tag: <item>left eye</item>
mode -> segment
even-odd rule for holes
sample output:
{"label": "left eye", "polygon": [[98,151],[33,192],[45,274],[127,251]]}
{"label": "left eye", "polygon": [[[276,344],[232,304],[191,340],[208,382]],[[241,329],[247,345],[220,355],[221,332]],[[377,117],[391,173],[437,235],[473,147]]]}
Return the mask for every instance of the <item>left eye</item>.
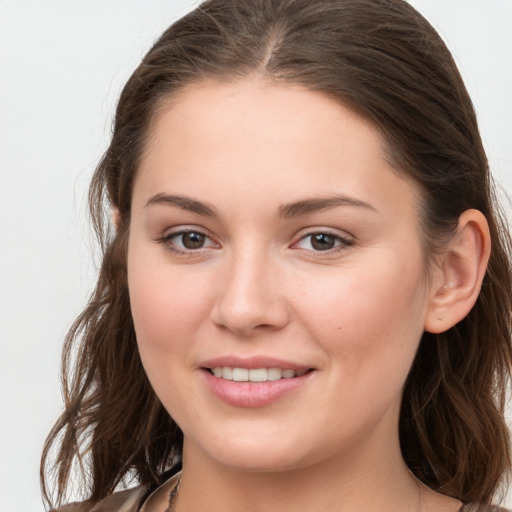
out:
{"label": "left eye", "polygon": [[350,242],[338,235],[324,232],[315,232],[307,235],[300,239],[296,246],[302,249],[317,251],[328,251],[341,246],[346,246],[350,245]]}

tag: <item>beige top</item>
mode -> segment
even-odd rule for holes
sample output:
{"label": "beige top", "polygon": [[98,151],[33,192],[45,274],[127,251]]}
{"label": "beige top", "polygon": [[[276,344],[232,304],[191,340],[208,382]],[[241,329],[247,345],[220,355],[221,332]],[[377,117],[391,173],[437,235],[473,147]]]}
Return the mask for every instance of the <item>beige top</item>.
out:
{"label": "beige top", "polygon": [[[115,493],[105,498],[92,507],[86,502],[68,504],[53,512],[144,512],[144,503],[148,501],[150,497],[157,493],[163,485],[168,486],[170,492],[178,482],[181,472],[179,472],[147,496],[148,491],[147,486],[142,485],[137,487]],[[466,504],[460,510],[460,512],[512,512],[496,506],[486,506],[475,504]]]}
{"label": "beige top", "polygon": [[169,492],[175,487],[182,472],[178,472],[154,491],[148,497],[148,489],[146,485],[142,485],[129,489],[115,493],[105,498],[92,507],[88,502],[72,503],[59,508],[55,512],[144,512],[144,503],[148,501],[150,497],[157,493],[164,485],[169,485]]}

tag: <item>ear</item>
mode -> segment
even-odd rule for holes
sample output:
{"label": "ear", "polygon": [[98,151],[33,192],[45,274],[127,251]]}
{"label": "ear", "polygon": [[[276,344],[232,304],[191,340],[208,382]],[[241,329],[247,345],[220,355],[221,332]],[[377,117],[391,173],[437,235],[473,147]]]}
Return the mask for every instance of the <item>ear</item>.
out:
{"label": "ear", "polygon": [[433,280],[430,300],[424,327],[426,331],[433,333],[441,333],[452,327],[466,316],[475,304],[480,291],[490,254],[491,244],[489,229],[485,216],[479,211],[471,209],[464,212],[459,219],[457,232],[438,259],[438,264]]}
{"label": "ear", "polygon": [[120,222],[121,218],[120,217],[120,213],[118,208],[114,207],[113,206],[111,215],[112,217],[112,222],[115,228],[116,232],[119,230]]}

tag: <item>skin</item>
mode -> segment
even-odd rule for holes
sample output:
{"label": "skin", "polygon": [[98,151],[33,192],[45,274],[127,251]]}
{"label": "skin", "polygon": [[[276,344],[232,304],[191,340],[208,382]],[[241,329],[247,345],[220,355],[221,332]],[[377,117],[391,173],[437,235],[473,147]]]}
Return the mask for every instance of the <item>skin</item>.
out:
{"label": "skin", "polygon": [[[486,256],[485,221],[475,212],[462,219],[457,244],[427,277],[426,253],[419,226],[419,188],[387,162],[380,132],[368,121],[324,95],[293,86],[274,85],[257,78],[231,84],[208,82],[189,87],[162,107],[155,119],[134,187],[128,251],[128,278],[133,315],[142,361],[157,395],[185,434],[183,476],[176,506],[178,512],[197,510],[263,511],[458,510],[461,504],[415,483],[401,458],[398,436],[398,419],[403,386],[424,330],[444,330],[475,301]],[[280,358],[313,369],[300,387],[262,407],[239,407],[220,400],[205,384],[203,361],[227,355],[242,358],[263,356]],[[284,204],[343,196],[344,201],[289,216],[283,215]],[[206,234],[202,248],[185,249],[180,229]],[[312,245],[311,233],[329,233],[335,246],[325,252]],[[147,504],[145,510],[165,510],[168,490],[164,486]],[[201,203],[216,213],[189,210],[190,202],[162,201],[162,195],[185,197]],[[466,285],[464,308],[460,299],[462,285]],[[461,311],[453,314],[453,302]]]}

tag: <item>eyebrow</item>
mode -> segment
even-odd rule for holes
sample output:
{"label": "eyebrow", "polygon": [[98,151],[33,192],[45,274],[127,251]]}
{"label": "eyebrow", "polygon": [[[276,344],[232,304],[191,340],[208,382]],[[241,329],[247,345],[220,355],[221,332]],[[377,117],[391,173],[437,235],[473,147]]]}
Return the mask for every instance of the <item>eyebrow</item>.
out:
{"label": "eyebrow", "polygon": [[296,202],[284,205],[278,208],[278,217],[283,218],[290,218],[302,216],[326,209],[341,206],[352,206],[367,209],[376,212],[378,210],[369,203],[344,195],[337,195],[332,197],[320,198],[314,198],[301,200]]}
{"label": "eyebrow", "polygon": [[205,216],[214,217],[218,217],[218,213],[214,207],[205,203],[188,197],[177,195],[170,195],[162,193],[154,196],[147,202],[145,207],[156,205],[162,205],[175,206],[181,209]]}
{"label": "eyebrow", "polygon": [[[363,208],[372,211],[377,212],[376,208],[366,202],[344,195],[338,195],[324,198],[310,198],[282,205],[277,210],[277,218],[293,218],[302,216],[326,209],[342,206],[350,206]],[[162,193],[154,196],[146,203],[146,207],[154,205],[165,205],[172,206],[201,215],[212,217],[219,217],[217,210],[212,206],[206,203],[185,196],[175,195],[171,195]]]}

